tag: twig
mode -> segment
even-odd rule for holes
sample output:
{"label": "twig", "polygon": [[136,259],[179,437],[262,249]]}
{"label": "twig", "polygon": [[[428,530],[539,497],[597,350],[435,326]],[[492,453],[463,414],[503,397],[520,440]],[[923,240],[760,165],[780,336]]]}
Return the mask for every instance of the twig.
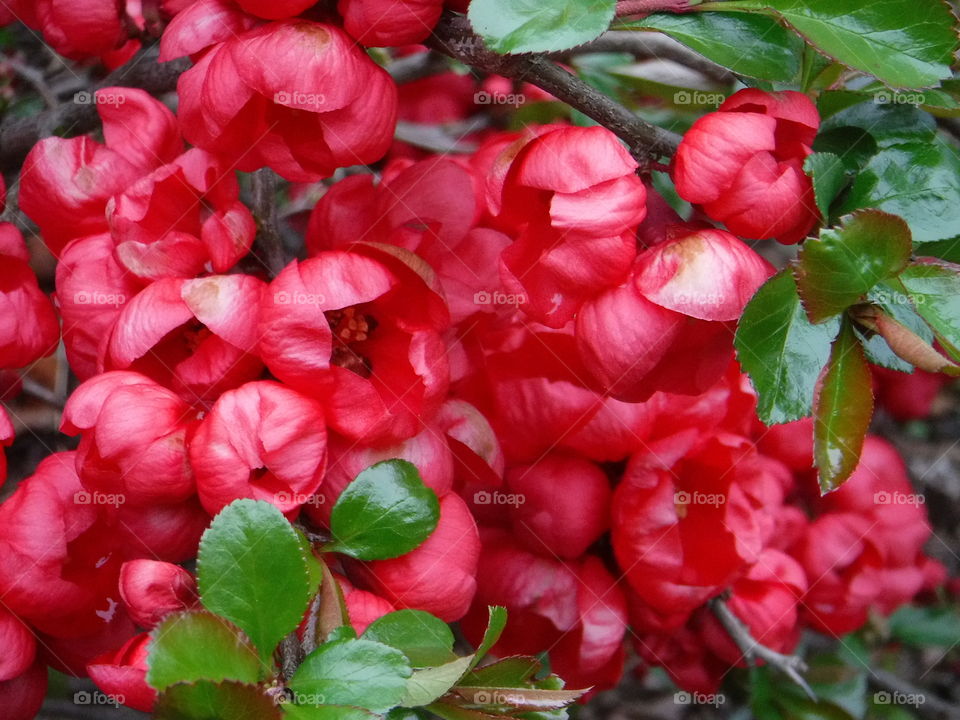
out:
{"label": "twig", "polygon": [[304,659],[305,655],[296,631],[293,631],[284,638],[279,647],[281,664],[281,672],[285,681],[289,682]]}
{"label": "twig", "polygon": [[390,63],[386,68],[390,75],[398,85],[409,83],[438,74],[449,68],[449,63],[447,59],[432,52],[419,52],[398,59]]}
{"label": "twig", "polygon": [[43,99],[48,108],[56,108],[58,104],[57,98],[47,83],[44,76],[43,72],[22,62],[11,56],[7,56],[4,60],[16,73],[26,80]]}
{"label": "twig", "polygon": [[64,402],[60,395],[34,380],[28,376],[23,376],[21,379],[21,386],[24,394],[39,400],[52,407],[62,411],[64,407]]}
{"label": "twig", "polygon": [[717,619],[729,634],[749,664],[754,664],[758,659],[779,670],[800,686],[811,699],[816,701],[816,696],[801,674],[807,670],[806,664],[800,657],[793,655],[785,655],[763,645],[753,638],[746,624],[731,611],[722,598],[718,597],[710,601],[710,607]]}
{"label": "twig", "polygon": [[262,257],[272,277],[276,276],[287,263],[285,251],[278,227],[276,195],[278,187],[278,176],[269,168],[262,168],[252,174],[253,210],[259,226],[256,242],[261,251]]}
{"label": "twig", "polygon": [[627,53],[640,60],[651,59],[669,60],[694,70],[709,79],[723,85],[729,85],[736,79],[736,75],[722,66],[711,61],[670,38],[652,32],[621,30],[615,30],[605,33],[595,40],[567,51],[552,55],[563,58],[586,53]]}
{"label": "twig", "polygon": [[[99,119],[95,103],[69,102],[28,117],[7,119],[0,126],[0,170],[8,173],[17,169],[35,143],[59,127],[65,128],[67,134],[74,135],[91,131],[97,127]],[[125,65],[113,71],[92,89],[111,86],[138,87],[153,95],[163,94],[175,88],[178,76],[189,67],[189,60],[182,59],[164,63],[157,62],[159,51],[157,45],[141,50]]]}
{"label": "twig", "polygon": [[915,711],[925,716],[937,718],[941,717],[952,718],[960,718],[960,707],[945,701],[925,689],[914,685],[883,669],[870,668],[868,678],[868,682],[878,689],[901,696],[899,697],[912,696],[923,700],[914,705]]}
{"label": "twig", "polygon": [[437,25],[427,43],[433,49],[486,72],[497,74],[519,81],[530,82],[570,105],[610,130],[626,142],[634,156],[643,161],[674,153],[679,143],[680,136],[646,122],[621,105],[550,61],[544,55],[499,55],[487,49],[479,36],[474,33],[465,17],[446,12]]}

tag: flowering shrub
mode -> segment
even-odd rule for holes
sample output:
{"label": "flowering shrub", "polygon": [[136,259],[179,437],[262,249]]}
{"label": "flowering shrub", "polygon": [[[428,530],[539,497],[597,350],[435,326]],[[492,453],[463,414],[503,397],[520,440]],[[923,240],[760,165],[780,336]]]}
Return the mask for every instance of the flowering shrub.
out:
{"label": "flowering shrub", "polygon": [[[889,641],[949,647],[960,642],[947,567],[927,551],[934,532],[922,487],[882,431],[900,422],[922,421],[960,367],[960,176],[955,18],[936,0],[685,3],[473,0],[130,0],[0,2],[5,59],[0,68],[0,162],[13,189],[0,191],[0,481],[12,475],[0,506],[0,708],[13,720],[38,716],[51,671],[90,679],[74,703],[122,705],[162,718],[556,720],[633,673],[652,689],[672,681],[679,705],[749,701],[738,717],[865,717],[866,673]],[[51,405],[61,436],[37,466],[23,470],[32,427],[24,402]],[[858,685],[853,700],[804,664],[831,637],[859,662],[827,657]],[[654,46],[698,78],[692,88],[648,59]],[[39,43],[79,80],[66,91]]]}

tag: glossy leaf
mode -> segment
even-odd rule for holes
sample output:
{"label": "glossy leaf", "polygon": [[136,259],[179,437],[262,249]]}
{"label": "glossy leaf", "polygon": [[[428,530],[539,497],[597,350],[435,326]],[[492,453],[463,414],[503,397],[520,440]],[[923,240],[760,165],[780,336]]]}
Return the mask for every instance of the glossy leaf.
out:
{"label": "glossy leaf", "polygon": [[780,272],[762,286],[747,305],[738,326],[735,343],[740,364],[749,375],[758,396],[757,416],[768,425],[789,422],[810,415],[816,381],[829,356],[830,344],[838,330],[839,321],[835,320],[817,325],[811,324],[801,304],[793,276],[789,269]]}
{"label": "glossy leaf", "polygon": [[872,376],[862,348],[849,320],[844,319],[840,332],[832,347],[830,358],[818,385],[814,403],[814,454],[821,492],[825,494],[839,487],[856,468],[873,411]]}
{"label": "glossy leaf", "polygon": [[[925,343],[932,344],[934,338],[932,332],[922,318],[915,310],[910,299],[902,290],[902,286],[898,289],[891,283],[883,282],[868,293],[867,300],[881,308],[888,315],[917,335]],[[895,355],[881,336],[874,334],[868,338],[865,334],[861,337],[868,360],[872,363],[903,372],[912,372],[913,366]]]}
{"label": "glossy leaf", "polygon": [[762,15],[705,12],[688,14],[654,13],[644,18],[624,24],[624,28],[659,30],[713,61],[730,69],[736,73],[766,80],[789,82],[796,77],[800,69],[800,59],[804,44],[798,37],[781,26],[774,18]]}
{"label": "glossy leaf", "polygon": [[250,640],[236,627],[214,614],[201,611],[190,611],[168,615],[151,633],[147,679],[151,687],[161,690],[180,682],[234,680],[243,683],[257,683],[265,670]]}
{"label": "glossy leaf", "polygon": [[960,160],[956,151],[941,142],[915,142],[890,146],[875,155],[857,176],[839,211],[844,213],[861,208],[874,207],[899,216],[907,221],[915,241],[924,242],[948,239],[960,234]]}
{"label": "glossy leaf", "polygon": [[818,239],[805,242],[799,254],[799,260],[795,268],[797,287],[810,320],[818,323],[835,316],[856,303],[879,282],[896,274],[906,266],[911,252],[910,232],[903,220],[895,216],[873,210],[858,212],[844,218],[839,228],[823,229]]}
{"label": "glossy leaf", "polygon": [[830,206],[846,183],[846,171],[842,161],[837,155],[830,153],[822,153],[816,152],[807,157],[804,163],[804,170],[811,178],[814,190],[816,204],[822,218],[827,219],[830,215]]}
{"label": "glossy leaf", "polygon": [[448,624],[431,614],[420,610],[406,609],[386,614],[372,622],[363,633],[363,638],[379,642],[402,651],[407,656],[414,667],[424,667],[444,664],[456,658],[452,651],[455,638]]}
{"label": "glossy leaf", "polygon": [[731,7],[767,8],[777,13],[822,53],[850,67],[873,75],[892,87],[909,88],[930,87],[951,76],[950,68],[957,45],[953,18],[946,4],[936,0],[875,0],[869,3],[858,0],[767,0],[763,2],[730,2]]}
{"label": "glossy leaf", "polygon": [[[832,115],[822,123],[815,145],[816,150],[828,150],[820,145],[824,136],[836,130],[854,128],[869,134],[879,148],[905,143],[934,141],[937,127],[932,116],[910,105],[881,104],[871,101],[857,103]],[[843,157],[845,150],[842,146],[834,151]]]}
{"label": "glossy leaf", "polygon": [[403,460],[389,460],[377,464],[360,473],[338,498],[331,515],[331,530],[335,540],[327,549],[349,555],[360,560],[372,560],[393,558],[411,551],[424,542],[436,527],[439,517],[439,502],[434,492],[424,485],[415,466]]}
{"label": "glossy leaf", "polygon": [[917,311],[930,326],[939,342],[954,360],[960,360],[960,266],[944,263],[914,263],[902,272],[899,279],[912,300]]}
{"label": "glossy leaf", "polygon": [[282,708],[284,717],[293,720],[373,720],[382,716],[361,708],[338,705],[308,706],[300,706],[292,704],[284,704]]}
{"label": "glossy leaf", "polygon": [[157,720],[222,720],[226,718],[233,720],[281,720],[283,716],[281,710],[260,686],[227,681],[220,683],[201,681],[194,683],[173,685],[159,696],[153,716]]}
{"label": "glossy leaf", "polygon": [[557,51],[571,48],[596,38],[607,29],[614,15],[615,3],[611,0],[471,0],[468,16],[473,29],[482,36],[488,48],[499,53],[521,53]]}
{"label": "glossy leaf", "polygon": [[565,707],[574,702],[586,692],[585,690],[562,690],[527,688],[495,687],[457,687],[452,691],[468,704],[495,710],[511,711],[516,710],[553,710]]}
{"label": "glossy leaf", "polygon": [[316,699],[316,704],[329,704],[355,706],[378,712],[383,712],[397,705],[402,701],[412,669],[408,660],[399,650],[366,639],[340,640],[322,645],[309,655],[300,666],[288,685],[297,696]]}
{"label": "glossy leaf", "polygon": [[469,673],[460,681],[459,686],[522,686],[541,670],[541,664],[536,658],[525,656],[517,656],[504,658],[493,663],[475,669]]}
{"label": "glossy leaf", "polygon": [[198,585],[202,603],[208,609],[230,620],[243,630],[254,643],[264,661],[268,663],[279,641],[296,628],[302,619],[311,595],[311,582],[304,551],[297,533],[279,510],[269,503],[244,499],[235,501],[217,515],[201,540],[198,557]]}
{"label": "glossy leaf", "polygon": [[425,706],[437,700],[449,691],[459,680],[469,668],[473,658],[472,656],[465,656],[448,663],[434,667],[429,667],[415,670],[407,683],[407,688],[402,701],[403,706]]}
{"label": "glossy leaf", "polygon": [[506,626],[508,615],[506,608],[499,606],[489,606],[488,611],[489,615],[488,624],[481,642],[474,655],[472,666],[475,667],[497,642],[502,634]]}

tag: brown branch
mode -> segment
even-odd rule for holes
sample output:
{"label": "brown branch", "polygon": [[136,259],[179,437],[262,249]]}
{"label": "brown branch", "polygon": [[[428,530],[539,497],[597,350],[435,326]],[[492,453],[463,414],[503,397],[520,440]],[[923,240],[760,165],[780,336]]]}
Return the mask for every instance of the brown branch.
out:
{"label": "brown branch", "polygon": [[252,173],[252,208],[258,223],[258,231],[256,241],[261,261],[266,265],[271,277],[275,277],[287,263],[285,248],[279,232],[276,199],[280,178],[269,168],[263,168]]}
{"label": "brown branch", "polygon": [[627,53],[639,60],[657,59],[662,60],[669,60],[694,70],[709,79],[725,86],[736,80],[736,75],[726,68],[709,60],[672,39],[658,33],[638,31],[614,30],[605,33],[593,41],[570,50],[555,54],[555,57],[564,58],[586,53]]}
{"label": "brown branch", "polygon": [[807,670],[805,662],[796,655],[785,655],[763,645],[753,638],[746,624],[731,611],[722,598],[718,597],[711,600],[709,604],[713,613],[743,654],[745,660],[752,665],[757,660],[762,660],[786,675],[804,690],[813,701],[817,699],[811,688],[801,674]]}
{"label": "brown branch", "polygon": [[431,48],[478,69],[535,85],[578,110],[610,130],[626,142],[634,156],[644,162],[676,151],[680,139],[678,135],[646,122],[629,110],[550,61],[544,55],[499,55],[486,48],[481,38],[472,31],[467,18],[447,12],[441,19],[427,43]]}
{"label": "brown branch", "polygon": [[[16,171],[33,145],[60,127],[65,135],[76,135],[91,131],[99,125],[99,117],[94,103],[81,103],[73,101],[25,118],[7,118],[0,126],[0,170],[7,172]],[[94,86],[92,91],[102,87],[117,86],[140,88],[153,95],[158,95],[175,89],[178,76],[189,67],[189,60],[183,59],[165,63],[157,62],[158,48],[154,46],[142,50],[125,65],[115,70]]]}
{"label": "brown branch", "polygon": [[885,670],[877,668],[869,669],[868,682],[880,690],[893,695],[890,699],[899,704],[898,699],[911,696],[921,700],[911,707],[915,713],[934,718],[955,718],[960,717],[960,708],[938,697],[928,690],[914,685]]}

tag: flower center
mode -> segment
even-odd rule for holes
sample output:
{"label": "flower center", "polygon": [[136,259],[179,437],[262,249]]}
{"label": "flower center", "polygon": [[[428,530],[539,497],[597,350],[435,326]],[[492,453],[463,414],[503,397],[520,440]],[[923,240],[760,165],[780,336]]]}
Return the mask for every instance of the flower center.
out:
{"label": "flower center", "polygon": [[333,347],[331,357],[331,364],[347,369],[365,378],[372,374],[371,360],[363,354],[363,343],[367,341],[376,328],[377,322],[372,316],[358,311],[355,306],[342,309],[327,311],[325,315],[333,336]]}

